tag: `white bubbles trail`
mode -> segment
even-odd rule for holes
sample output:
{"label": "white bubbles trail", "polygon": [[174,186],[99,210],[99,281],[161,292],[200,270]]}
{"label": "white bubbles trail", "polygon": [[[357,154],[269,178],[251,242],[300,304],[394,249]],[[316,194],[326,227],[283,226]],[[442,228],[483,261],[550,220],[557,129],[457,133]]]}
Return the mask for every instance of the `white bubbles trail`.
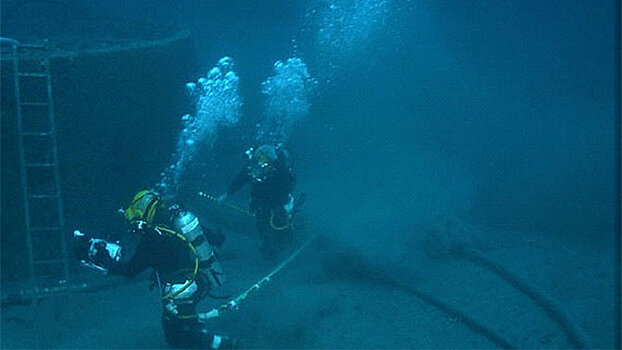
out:
{"label": "white bubbles trail", "polygon": [[335,74],[336,70],[347,68],[352,62],[364,60],[361,56],[368,56],[372,38],[376,34],[385,26],[390,10],[390,0],[327,0],[320,3],[307,11],[306,17],[310,20],[315,30],[314,38],[317,58],[321,66],[327,71],[321,74],[329,77]]}
{"label": "white bubbles trail", "polygon": [[316,84],[315,80],[311,77],[304,62],[299,58],[290,58],[285,61],[277,61],[274,65],[274,75],[262,83],[262,92],[266,97],[264,118],[258,129],[256,139],[257,143],[265,143],[278,144],[287,142],[294,123],[308,115],[310,106],[310,96]]}
{"label": "white bubbles trail", "polygon": [[161,181],[156,187],[168,198],[176,197],[183,175],[190,167],[200,147],[202,151],[209,150],[215,142],[219,128],[230,125],[236,124],[240,117],[242,101],[239,91],[239,79],[233,69],[234,63],[231,57],[223,57],[218,61],[217,65],[210,70],[206,77],[202,77],[196,82],[185,84],[195,105],[195,113],[184,115],[182,119],[183,128],[178,136],[177,145],[171,164],[161,175]]}

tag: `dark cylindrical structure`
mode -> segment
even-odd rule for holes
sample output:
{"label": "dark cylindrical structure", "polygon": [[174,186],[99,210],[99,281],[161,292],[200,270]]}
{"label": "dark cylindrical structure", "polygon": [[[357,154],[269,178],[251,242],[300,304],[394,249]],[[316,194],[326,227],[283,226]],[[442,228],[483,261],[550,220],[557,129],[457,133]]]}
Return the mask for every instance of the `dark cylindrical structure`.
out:
{"label": "dark cylindrical structure", "polygon": [[[180,116],[187,112],[189,105],[183,84],[196,77],[198,66],[192,41],[186,32],[163,26],[153,26],[157,29],[144,30],[150,34],[136,33],[134,40],[101,40],[84,45],[85,40],[76,40],[73,47],[65,41],[60,45],[52,39],[43,43],[51,48],[36,54],[25,54],[20,60],[24,69],[37,63],[44,54],[50,56],[53,96],[57,135],[59,168],[67,235],[76,228],[101,236],[114,236],[123,231],[123,221],[118,217],[117,210],[128,203],[136,191],[153,186],[159,179],[160,172],[169,164],[181,124]],[[20,164],[12,63],[9,56],[2,56],[1,143],[1,179],[2,281],[28,277],[24,216],[23,189],[20,183]],[[117,29],[123,25],[119,22],[97,22],[99,26],[113,24]],[[132,32],[137,24],[132,24],[127,30]]]}

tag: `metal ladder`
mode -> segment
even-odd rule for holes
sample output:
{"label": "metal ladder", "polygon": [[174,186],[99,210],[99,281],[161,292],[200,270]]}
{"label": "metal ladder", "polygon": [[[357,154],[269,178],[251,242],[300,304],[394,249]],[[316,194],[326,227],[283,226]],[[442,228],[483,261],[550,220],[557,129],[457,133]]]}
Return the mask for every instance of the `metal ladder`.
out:
{"label": "metal ladder", "polygon": [[35,60],[20,60],[23,50],[47,50],[44,46],[22,44],[11,39],[2,38],[2,44],[9,44],[11,48],[13,69],[20,165],[20,173],[23,197],[29,275],[32,286],[32,298],[33,302],[46,294],[51,282],[57,287],[61,285],[67,287],[69,278],[69,267],[59,172],[57,141],[49,57],[45,51]]}

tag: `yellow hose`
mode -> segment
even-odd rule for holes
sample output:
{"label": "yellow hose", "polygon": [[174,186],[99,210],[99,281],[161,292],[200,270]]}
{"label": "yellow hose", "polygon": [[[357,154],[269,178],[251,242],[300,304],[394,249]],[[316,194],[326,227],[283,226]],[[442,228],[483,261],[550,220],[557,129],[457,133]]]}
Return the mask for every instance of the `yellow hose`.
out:
{"label": "yellow hose", "polygon": [[274,223],[274,215],[275,217],[274,211],[271,211],[271,214],[269,219],[269,223],[271,228],[276,231],[281,231],[287,229],[291,227],[291,225],[288,221],[285,225],[281,226],[276,226]]}
{"label": "yellow hose", "polygon": [[[241,207],[231,203],[225,201],[224,206],[243,215],[251,217],[255,217],[255,215],[247,210]],[[200,191],[198,195],[207,199],[215,203],[216,204],[220,204],[218,198],[204,192]]]}

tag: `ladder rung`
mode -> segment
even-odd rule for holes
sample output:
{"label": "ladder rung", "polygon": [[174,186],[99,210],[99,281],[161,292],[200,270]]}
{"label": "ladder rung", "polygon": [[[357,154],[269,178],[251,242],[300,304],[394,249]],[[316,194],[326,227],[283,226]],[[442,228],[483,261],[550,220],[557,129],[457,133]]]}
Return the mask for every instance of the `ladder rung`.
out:
{"label": "ladder rung", "polygon": [[48,260],[33,260],[33,264],[53,264],[64,263],[64,259],[52,259]]}
{"label": "ladder rung", "polygon": [[47,132],[22,132],[22,135],[25,136],[48,136],[52,134],[53,133]]}
{"label": "ladder rung", "polygon": [[37,77],[42,78],[47,77],[47,74],[43,73],[27,73],[21,72],[17,74],[22,77]]}
{"label": "ladder rung", "polygon": [[55,163],[28,163],[27,162],[26,167],[51,167],[55,166]]}
{"label": "ladder rung", "polygon": [[47,106],[50,105],[46,102],[21,102],[21,105],[24,106]]}
{"label": "ladder rung", "polygon": [[59,227],[50,226],[48,227],[43,226],[41,227],[30,227],[29,230],[32,231],[60,231],[63,230]]}
{"label": "ladder rung", "polygon": [[28,195],[28,198],[33,198],[37,199],[46,198],[56,198],[59,196],[56,194],[35,194],[33,195]]}

